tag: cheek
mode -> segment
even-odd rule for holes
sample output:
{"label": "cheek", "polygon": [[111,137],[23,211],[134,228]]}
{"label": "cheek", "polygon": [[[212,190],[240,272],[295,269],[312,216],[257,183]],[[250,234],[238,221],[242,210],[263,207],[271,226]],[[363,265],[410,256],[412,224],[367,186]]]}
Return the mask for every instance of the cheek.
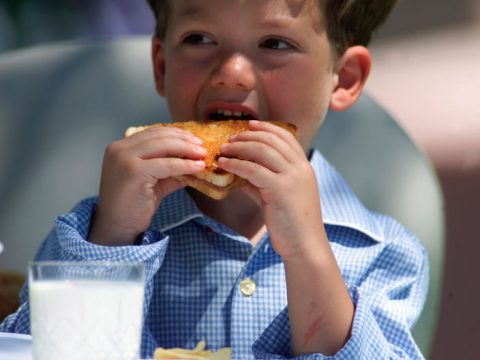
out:
{"label": "cheek", "polygon": [[267,93],[275,95],[271,98],[272,102],[282,104],[297,111],[297,107],[303,109],[302,113],[318,110],[321,114],[329,100],[331,93],[333,76],[331,72],[319,69],[319,65],[303,64],[303,63],[290,68],[286,68],[279,71],[273,71],[265,75],[265,79],[264,84],[268,87]]}
{"label": "cheek", "polygon": [[302,66],[303,71],[296,68],[291,71],[285,71],[282,75],[271,73],[264,83],[269,87],[266,91],[269,96],[268,106],[270,110],[270,115],[280,120],[288,121],[296,125],[299,129],[300,137],[300,141],[305,148],[308,147],[311,141],[322,122],[328,109],[331,94],[332,82],[333,77],[330,73],[308,66]]}
{"label": "cheek", "polygon": [[174,65],[168,70],[165,85],[165,93],[173,120],[178,121],[192,120],[194,116],[193,110],[194,108],[198,92],[198,86],[195,82],[199,75],[190,69]]}

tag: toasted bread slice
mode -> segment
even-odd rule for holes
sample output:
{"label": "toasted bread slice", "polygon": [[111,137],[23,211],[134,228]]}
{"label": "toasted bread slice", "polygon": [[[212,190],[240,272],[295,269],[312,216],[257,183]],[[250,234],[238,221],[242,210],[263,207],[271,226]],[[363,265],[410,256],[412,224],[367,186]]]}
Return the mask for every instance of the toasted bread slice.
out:
{"label": "toasted bread slice", "polygon": [[[248,120],[226,120],[224,121],[193,121],[169,123],[161,123],[148,126],[130,127],[125,131],[125,137],[127,137],[144,130],[152,126],[171,126],[179,128],[192,133],[203,141],[203,146],[207,149],[207,153],[204,159],[205,163],[205,168],[203,172],[191,175],[187,175],[175,177],[178,180],[215,199],[220,200],[224,198],[229,194],[231,190],[244,184],[245,180],[233,174],[226,172],[218,166],[217,160],[220,155],[220,148],[222,144],[227,143],[230,136],[250,129]],[[280,126],[296,134],[296,127],[292,124],[281,122],[271,122],[276,125]]]}

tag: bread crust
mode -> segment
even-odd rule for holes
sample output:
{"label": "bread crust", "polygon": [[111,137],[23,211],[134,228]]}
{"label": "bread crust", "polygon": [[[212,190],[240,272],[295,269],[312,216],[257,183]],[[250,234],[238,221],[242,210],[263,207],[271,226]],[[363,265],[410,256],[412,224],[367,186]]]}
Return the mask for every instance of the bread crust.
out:
{"label": "bread crust", "polygon": [[[174,177],[179,181],[197,190],[214,199],[220,200],[225,198],[234,189],[246,183],[244,179],[225,171],[218,166],[218,160],[221,145],[228,142],[229,137],[235,134],[249,130],[249,120],[225,120],[223,121],[192,121],[168,123],[160,123],[147,126],[129,127],[125,132],[125,138],[150,127],[156,126],[175,127],[192,133],[203,141],[203,146],[207,149],[207,153],[204,159],[205,163],[205,168],[198,179],[195,175]],[[271,123],[284,128],[296,135],[297,128],[293,125],[285,122],[272,121]],[[225,177],[219,182],[227,184],[226,186],[217,186],[204,179],[211,177],[212,172],[215,177]]]}

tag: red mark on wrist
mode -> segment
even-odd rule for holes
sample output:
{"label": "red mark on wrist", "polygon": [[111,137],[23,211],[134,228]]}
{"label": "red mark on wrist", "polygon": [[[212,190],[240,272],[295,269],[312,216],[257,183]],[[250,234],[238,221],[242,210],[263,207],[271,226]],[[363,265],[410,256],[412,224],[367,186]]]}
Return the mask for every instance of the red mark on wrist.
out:
{"label": "red mark on wrist", "polygon": [[323,314],[322,314],[316,318],[309,327],[303,337],[303,346],[306,346],[311,340],[317,332],[321,329],[323,321]]}

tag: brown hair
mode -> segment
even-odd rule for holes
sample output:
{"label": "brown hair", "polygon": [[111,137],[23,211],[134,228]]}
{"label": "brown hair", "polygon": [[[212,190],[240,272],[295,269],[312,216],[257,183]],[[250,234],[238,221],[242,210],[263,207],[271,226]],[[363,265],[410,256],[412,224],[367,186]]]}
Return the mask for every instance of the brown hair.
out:
{"label": "brown hair", "polygon": [[158,38],[163,40],[165,36],[168,23],[169,5],[170,0],[147,0],[148,3],[154,14],[156,22],[155,33]]}
{"label": "brown hair", "polygon": [[327,32],[330,39],[334,44],[338,54],[343,54],[349,46],[360,45],[367,46],[371,39],[372,35],[385,21],[399,0],[325,0],[325,14],[327,26]]}
{"label": "brown hair", "polygon": [[[367,46],[371,39],[372,35],[387,18],[399,0],[318,0],[321,7],[325,9],[325,16],[328,35],[335,47],[337,54],[342,55],[348,47],[355,45],[360,45]],[[156,26],[155,33],[160,39],[164,39],[168,22],[169,4],[171,0],[147,0],[156,18]]]}

